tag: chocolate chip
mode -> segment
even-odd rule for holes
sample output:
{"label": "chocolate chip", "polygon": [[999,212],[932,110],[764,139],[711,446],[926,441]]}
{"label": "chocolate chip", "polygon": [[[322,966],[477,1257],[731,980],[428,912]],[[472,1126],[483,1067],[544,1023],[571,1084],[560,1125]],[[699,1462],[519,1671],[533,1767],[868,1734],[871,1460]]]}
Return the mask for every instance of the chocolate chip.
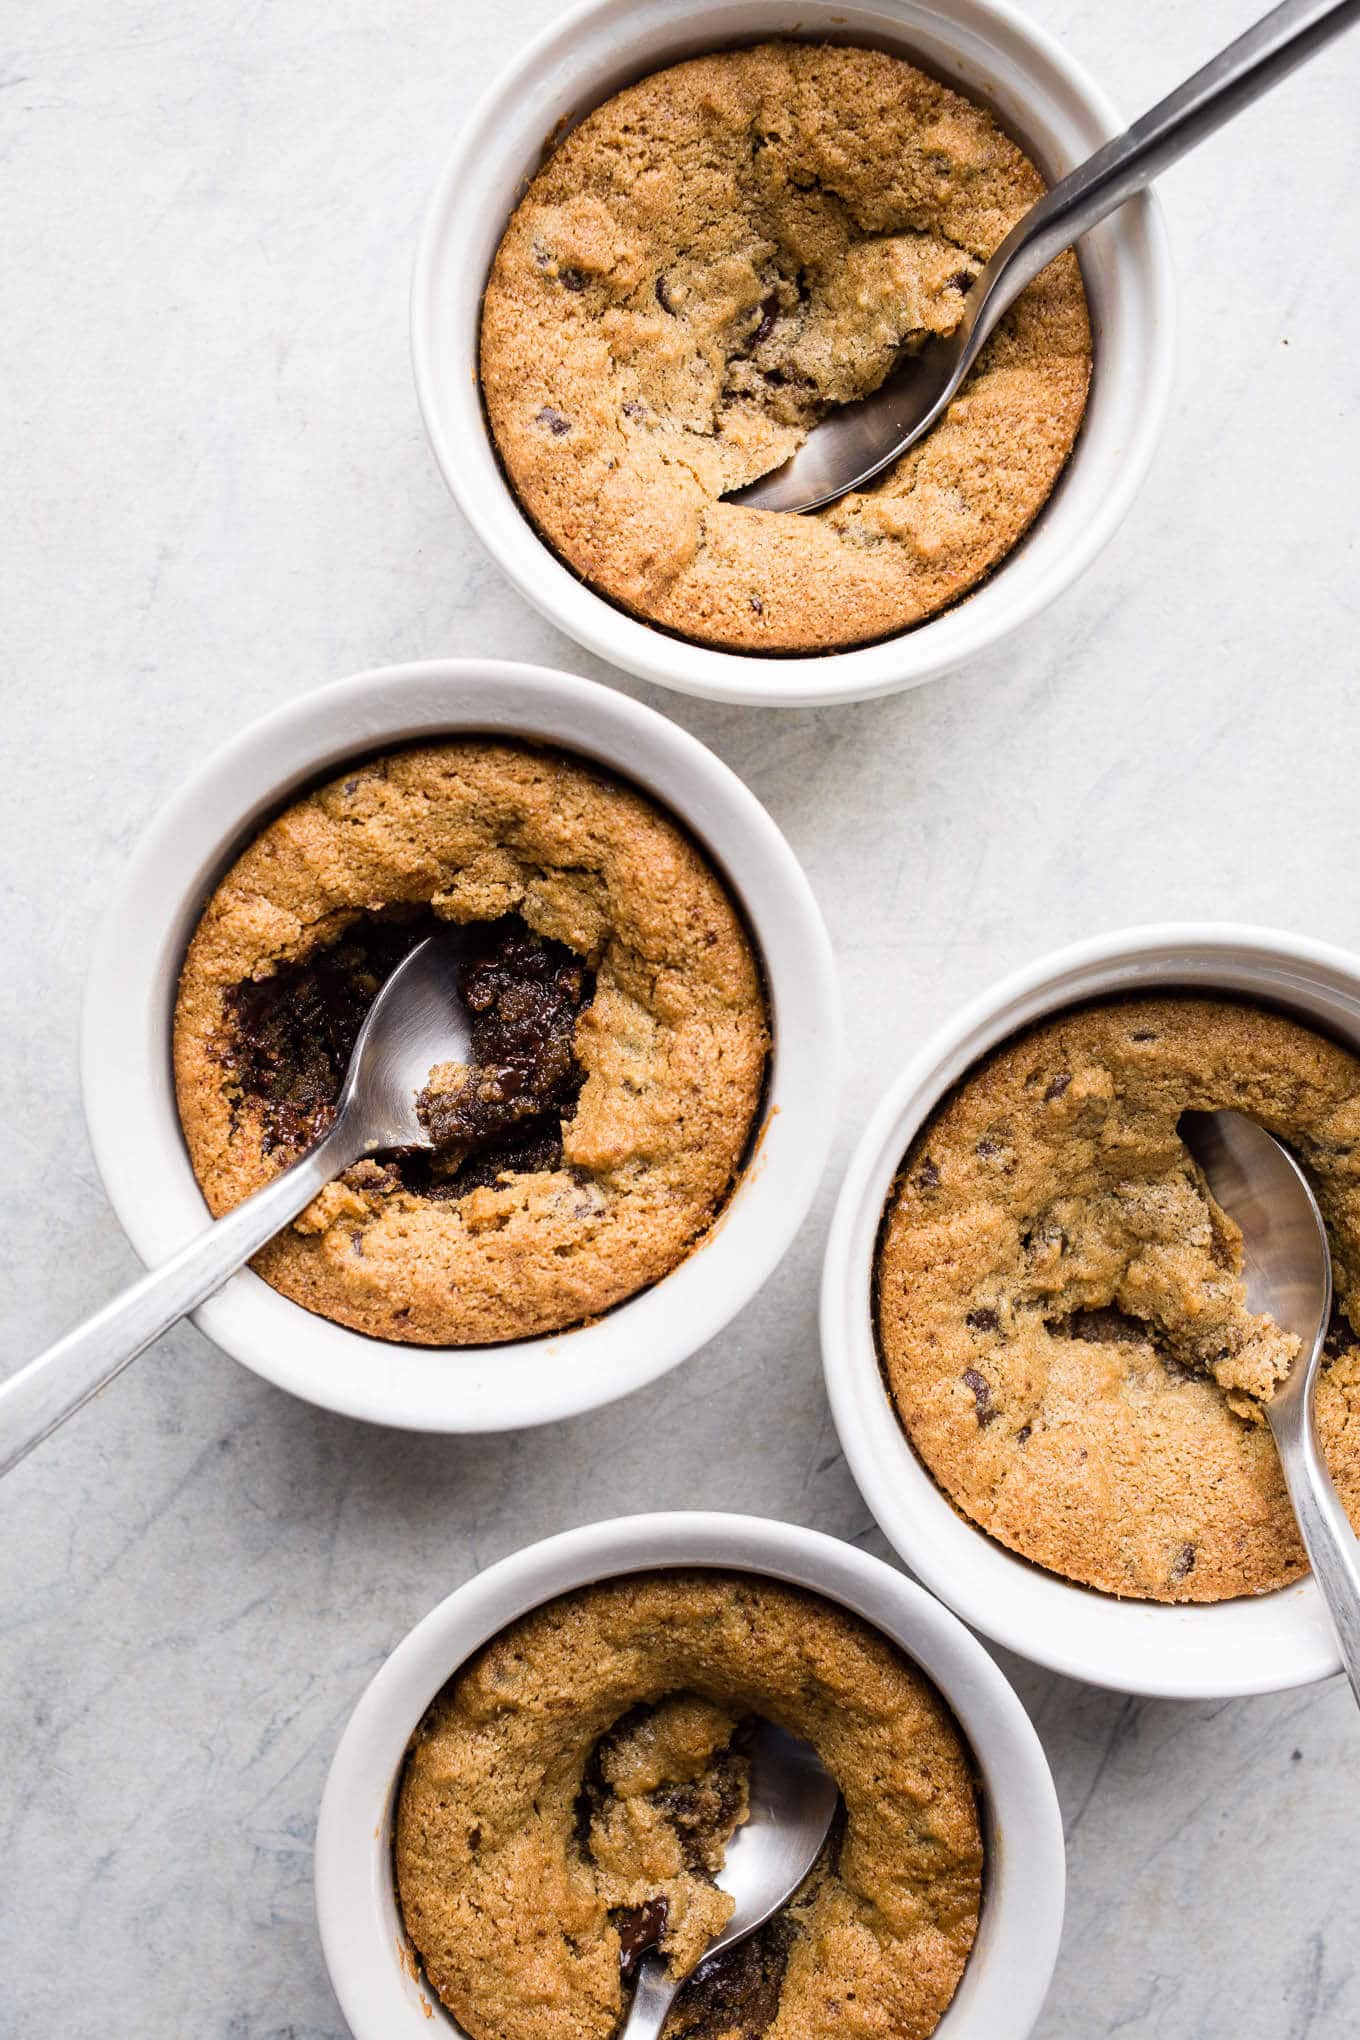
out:
{"label": "chocolate chip", "polygon": [[1149,1030],[1134,1031],[1130,1037],[1133,1042],[1146,1042],[1158,1039],[1157,1032]]}
{"label": "chocolate chip", "polygon": [[941,1180],[939,1169],[933,1159],[926,1157],[923,1161],[917,1177],[917,1181],[920,1187],[927,1190],[937,1187]]}
{"label": "chocolate chip", "polygon": [[536,415],[536,422],[550,431],[553,436],[560,437],[570,432],[572,423],[562,414],[550,406],[544,406]]}
{"label": "chocolate chip", "polygon": [[1001,1151],[998,1143],[987,1137],[977,1142],[975,1151],[980,1157],[987,1159],[996,1155]]}
{"label": "chocolate chip", "polygon": [[1045,1102],[1049,1102],[1061,1097],[1071,1084],[1072,1078],[1070,1072],[1064,1072],[1055,1076],[1047,1087],[1044,1093]]}
{"label": "chocolate chip", "polygon": [[644,404],[635,400],[628,400],[621,406],[623,415],[634,419],[646,416],[646,408]]}
{"label": "chocolate chip", "polygon": [[575,294],[583,292],[586,287],[586,278],[582,271],[572,266],[559,270],[559,279],[565,289]]}
{"label": "chocolate chip", "polygon": [[348,796],[353,794],[357,789],[360,782],[358,778],[350,778],[344,782],[343,789],[344,794]]}
{"label": "chocolate chip", "polygon": [[961,271],[949,279],[949,287],[963,293],[970,290],[975,280],[973,272]]}
{"label": "chocolate chip", "polygon": [[1016,1435],[1016,1444],[1023,1447],[1028,1441],[1032,1434],[1032,1425],[1026,1424],[1021,1428]]}
{"label": "chocolate chip", "polygon": [[774,291],[762,303],[760,309],[761,315],[753,336],[752,345],[758,346],[768,337],[776,322],[780,307],[778,292]]}
{"label": "chocolate chip", "polygon": [[971,1367],[963,1371],[961,1379],[974,1395],[979,1427],[983,1427],[998,1414],[992,1404],[990,1386],[979,1371]]}
{"label": "chocolate chip", "polygon": [[982,1308],[968,1312],[966,1320],[969,1327],[980,1332],[994,1332],[998,1330],[999,1322],[997,1314],[992,1308]]}
{"label": "chocolate chip", "polygon": [[1190,1543],[1186,1543],[1180,1548],[1171,1565],[1169,1577],[1172,1584],[1177,1584],[1183,1581],[1194,1568],[1196,1560],[1196,1547]]}
{"label": "chocolate chip", "polygon": [[669,314],[675,315],[675,307],[670,297],[668,287],[664,276],[658,276],[655,283],[655,297],[662,309]]}
{"label": "chocolate chip", "polygon": [[640,1963],[642,1956],[657,1945],[665,1933],[668,1915],[668,1901],[664,1898],[656,1898],[636,1907],[619,1908],[610,1914],[619,1936],[619,1962],[621,1975],[626,1981],[632,1977]]}
{"label": "chocolate chip", "polygon": [[752,611],[758,615],[763,615],[764,611],[764,606],[761,598],[757,595],[750,596],[750,606]]}

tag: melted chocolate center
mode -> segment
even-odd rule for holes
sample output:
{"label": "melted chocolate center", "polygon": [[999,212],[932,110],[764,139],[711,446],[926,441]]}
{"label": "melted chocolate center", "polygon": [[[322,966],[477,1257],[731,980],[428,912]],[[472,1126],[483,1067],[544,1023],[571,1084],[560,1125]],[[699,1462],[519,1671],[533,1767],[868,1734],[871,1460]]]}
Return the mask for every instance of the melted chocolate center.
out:
{"label": "melted chocolate center", "polygon": [[[573,1116],[584,1076],[574,1054],[574,1023],[593,993],[593,977],[573,951],[533,933],[517,915],[472,930],[472,945],[459,971],[459,995],[472,1023],[468,1080],[453,1091],[422,1091],[417,1105],[436,1151],[380,1158],[398,1170],[404,1187],[420,1196],[458,1198],[509,1173],[537,1172],[561,1166],[563,1122]],[[304,1147],[329,1127],[358,1034],[381,985],[419,942],[448,927],[428,910],[369,916],[305,959],[230,988],[223,998],[228,1034],[218,1050],[240,1093],[258,1112],[264,1150]]]}
{"label": "melted chocolate center", "polygon": [[[778,2014],[787,1962],[799,1928],[789,1914],[781,1912],[745,1940],[699,1964],[678,1995],[667,2025],[667,2040],[762,2040]],[[684,1783],[663,1783],[649,1796],[676,1830],[687,1866],[701,1875],[730,1832],[744,1795],[746,1732],[753,1722],[742,1722],[727,1749],[716,1751],[700,1776]],[[588,1856],[592,1825],[610,1798],[605,1759],[611,1745],[631,1733],[653,1710],[644,1702],[624,1714],[596,1747],[586,1767],[577,1806],[577,1843]],[[667,1901],[658,1897],[641,1905],[618,1908],[610,1914],[620,1938],[620,1967],[625,1989],[631,1988],[644,1955],[664,1938],[667,1920]],[[838,1817],[820,1862],[831,1865],[839,1852],[842,1823]]]}
{"label": "melted chocolate center", "polygon": [[464,961],[459,974],[459,994],[471,1017],[471,1062],[467,1081],[453,1093],[422,1091],[417,1110],[437,1150],[485,1145],[524,1123],[552,1116],[559,1123],[575,1107],[583,1076],[574,1054],[575,1022],[587,993],[587,971],[575,953],[534,934],[513,918],[494,926],[494,939]]}

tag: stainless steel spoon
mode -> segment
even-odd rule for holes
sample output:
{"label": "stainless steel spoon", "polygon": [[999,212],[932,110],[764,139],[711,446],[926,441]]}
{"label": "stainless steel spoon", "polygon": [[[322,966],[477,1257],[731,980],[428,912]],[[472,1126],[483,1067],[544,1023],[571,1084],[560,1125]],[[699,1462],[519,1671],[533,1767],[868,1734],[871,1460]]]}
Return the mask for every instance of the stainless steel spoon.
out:
{"label": "stainless steel spoon", "polygon": [[1300,1339],[1301,1349],[1290,1372],[1264,1406],[1313,1573],[1329,1611],[1352,1689],[1360,1702],[1360,1546],[1334,1486],[1321,1449],[1315,1414],[1315,1387],[1332,1306],[1331,1258],[1323,1219],[1306,1177],[1286,1149],[1254,1121],[1234,1110],[1185,1114],[1180,1124],[1183,1139],[1204,1173],[1215,1199],[1240,1227],[1243,1238],[1243,1269],[1248,1307]]}
{"label": "stainless steel spoon", "polygon": [[[705,1949],[704,1962],[750,1935],[792,1897],[812,1867],[828,1833],[839,1801],[838,1788],[811,1746],[762,1721],[755,1733],[750,1751],[749,1818],[731,1839],[716,1884],[736,1900],[725,1929]],[[633,2003],[620,2040],[658,2040],[673,2001],[687,1979],[673,1975],[664,1957],[653,1951],[640,1964]]]}
{"label": "stainless steel spoon", "polygon": [[817,426],[799,450],[779,468],[726,498],[734,503],[774,511],[806,513],[870,482],[938,423],[1000,319],[1025,287],[1062,251],[1329,41],[1360,20],[1360,0],[1286,0],[1128,129],[1055,185],[1012,230],[982,270],[967,296],[963,319],[953,335],[929,340],[865,400],[839,408]]}
{"label": "stainless steel spoon", "polygon": [[214,1293],[339,1174],[366,1155],[389,1149],[429,1149],[430,1139],[416,1112],[416,1098],[437,1063],[465,1060],[470,1046],[467,1016],[457,993],[457,975],[465,944],[460,931],[454,928],[421,942],[390,976],[376,998],[357,1039],[331,1128],[277,1177],[0,1385],[0,1476],[6,1472],[173,1324]]}

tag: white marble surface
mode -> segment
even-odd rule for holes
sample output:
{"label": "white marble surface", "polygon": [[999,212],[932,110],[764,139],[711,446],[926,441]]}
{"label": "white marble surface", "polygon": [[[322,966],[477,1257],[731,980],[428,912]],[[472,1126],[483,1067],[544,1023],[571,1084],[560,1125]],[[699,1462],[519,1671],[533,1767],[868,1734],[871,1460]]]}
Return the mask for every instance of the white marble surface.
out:
{"label": "white marble surface", "polygon": [[[449,504],[424,443],[407,371],[405,291],[417,219],[453,128],[481,78],[553,11],[553,0],[290,0],[9,0],[1,16],[0,637],[5,655],[4,1244],[5,1365],[20,1360],[135,1272],[93,1173],[78,1109],[75,1049],[81,975],[102,902],[142,824],[205,748],[296,691],[372,663],[472,649],[544,661],[628,686],[551,632],[499,578]],[[16,2039],[339,2040],[311,1911],[310,1842],[320,1782],[344,1717],[386,1650],[432,1602],[487,1561],[551,1530],[653,1503],[788,1514],[883,1550],[836,1449],[819,1382],[813,1296],[834,1174],[786,1265],[728,1333],[653,1391],[597,1417],[498,1441],[417,1440],[358,1427],[276,1394],[183,1328],[4,1484],[0,1505],[0,2034]],[[835,1167],[878,1091],[923,1030],[996,974],[1064,938],[1166,914],[1258,918],[1356,944],[1355,373],[1360,37],[1319,63],[1165,181],[1185,314],[1173,416],[1151,481],[1115,545],[1063,604],[969,674],[872,707],[791,714],[714,709],[637,688],[717,748],[766,800],[804,858],[835,930],[849,995],[851,1056]],[[1360,1907],[1355,1888],[1360,1732],[1340,1684],[1246,1704],[1187,1706],[1123,1701],[1012,1663],[1054,1763],[1072,1845],[1069,1927],[1042,2040],[1337,2040],[1360,2031]],[[1253,0],[1034,0],[1037,10],[1135,111],[1248,20]]]}

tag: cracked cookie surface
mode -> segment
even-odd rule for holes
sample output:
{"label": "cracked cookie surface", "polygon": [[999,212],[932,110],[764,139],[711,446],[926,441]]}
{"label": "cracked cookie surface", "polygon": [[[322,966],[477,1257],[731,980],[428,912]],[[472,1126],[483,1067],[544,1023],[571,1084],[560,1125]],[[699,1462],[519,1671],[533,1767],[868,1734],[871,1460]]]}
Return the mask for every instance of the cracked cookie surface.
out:
{"label": "cracked cookie surface", "polygon": [[1077,259],[1065,253],[1017,300],[941,424],[870,489],[806,517],[764,512],[719,500],[787,459],[826,410],[869,394],[906,350],[959,325],[968,287],[1002,238],[1046,189],[1041,174],[984,110],[898,59],[874,50],[774,42],[695,59],[646,78],[597,109],[558,145],[513,215],[495,259],[483,306],[480,373],[495,440],[520,500],[551,546],[598,591],[640,616],[703,643],[757,651],[819,652],[896,634],[958,598],[1005,558],[1048,498],[1070,453],[1087,401],[1092,339]]}
{"label": "cracked cookie surface", "polygon": [[913,1144],[890,1199],[878,1255],[876,1312],[882,1362],[894,1403],[915,1449],[957,1508],[1006,1545],[1048,1569],[1117,1595],[1168,1601],[1211,1601],[1273,1589],[1301,1576],[1306,1563],[1261,1405],[1292,1361],[1296,1343],[1244,1305],[1240,1231],[1214,1201],[1177,1130],[1181,1113],[1235,1107],[1284,1140],[1307,1170],[1327,1224],[1338,1298],[1316,1401],[1328,1462],[1352,1518],[1360,1526],[1360,1180],[1360,1060],[1326,1037],[1268,1009],[1187,996],[1118,1002],[1077,1010],[1014,1040],[970,1073]]}
{"label": "cracked cookie surface", "polygon": [[[926,1679],[874,1629],[820,1597],[743,1575],[682,1571],[609,1582],[561,1598],[508,1627],[453,1679],[428,1712],[409,1751],[397,1805],[395,1863],[404,1922],[432,1986],[474,2040],[607,2040],[618,2031],[642,1949],[654,1944],[689,1979],[665,2025],[666,2040],[916,2040],[933,2033],[955,1992],[977,1929],[983,1850],[969,1762],[953,1718]],[[814,1743],[841,1789],[845,1809],[809,1878],[775,1920],[723,1956],[698,1961],[731,1907],[711,1878],[747,1808],[742,1728],[763,1717]]]}
{"label": "cracked cookie surface", "polygon": [[770,1037],[761,976],[734,902],[716,873],[673,820],[634,789],[580,760],[521,744],[472,740],[407,749],[357,765],[288,808],[244,852],[212,895],[187,951],[173,1025],[177,1097],[191,1162],[215,1217],[261,1186],[328,1125],[354,1040],[379,986],[418,939],[447,922],[480,924],[461,982],[472,1022],[473,1068],[435,1070],[421,1107],[443,1153],[365,1159],[332,1185],[251,1264],[270,1284],[305,1307],[370,1335],[432,1345],[486,1344],[560,1329],[600,1313],[666,1275],[704,1234],[732,1188],[759,1109]]}

